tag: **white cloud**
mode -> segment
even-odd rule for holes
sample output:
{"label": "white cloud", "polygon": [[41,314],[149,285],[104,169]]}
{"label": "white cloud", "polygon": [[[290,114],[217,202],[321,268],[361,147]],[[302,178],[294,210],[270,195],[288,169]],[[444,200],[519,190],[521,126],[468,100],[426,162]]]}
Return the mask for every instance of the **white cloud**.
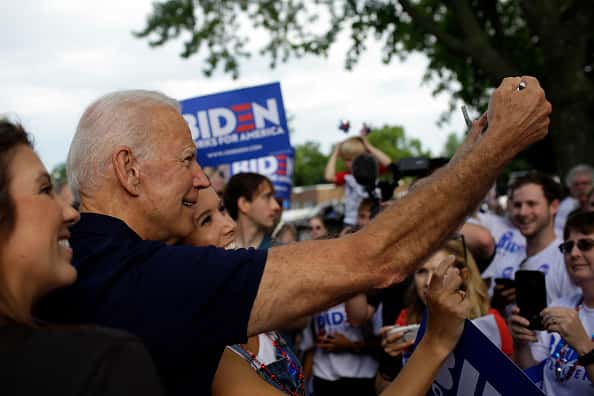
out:
{"label": "white cloud", "polygon": [[[395,124],[404,126],[407,134],[419,138],[436,154],[440,151],[449,130],[463,130],[462,117],[453,117],[454,123],[444,130],[435,125],[440,113],[447,108],[447,97],[431,97],[430,87],[420,85],[426,61],[422,56],[413,56],[404,63],[382,64],[380,46],[370,41],[369,48],[352,72],[344,71],[344,54],[349,44],[344,39],[331,51],[327,59],[310,57],[291,61],[273,70],[268,69],[269,60],[255,55],[248,61],[243,61],[241,78],[236,81],[219,73],[210,79],[203,77],[201,60],[197,57],[186,60],[179,58],[182,43],[176,42],[157,49],[149,48],[147,41],[134,38],[131,32],[142,28],[151,6],[151,0],[85,2],[69,0],[28,1],[3,3],[0,21],[4,33],[0,37],[0,84],[4,93],[0,99],[0,111],[18,115],[36,138],[38,151],[48,167],[52,167],[64,159],[79,116],[91,101],[109,91],[130,88],[157,89],[179,99],[274,81],[281,81],[286,110],[294,117],[292,140],[294,144],[316,139],[325,150],[345,135],[337,129],[338,119],[348,118],[356,129],[365,121],[374,125]],[[258,48],[258,34],[254,34],[250,46]]]}

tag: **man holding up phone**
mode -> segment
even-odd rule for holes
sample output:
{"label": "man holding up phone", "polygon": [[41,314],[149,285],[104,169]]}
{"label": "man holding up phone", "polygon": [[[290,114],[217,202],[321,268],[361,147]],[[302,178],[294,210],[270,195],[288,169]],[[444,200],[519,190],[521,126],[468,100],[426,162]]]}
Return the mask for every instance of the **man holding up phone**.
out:
{"label": "man holding up phone", "polygon": [[561,186],[549,176],[533,171],[517,178],[511,183],[509,191],[511,209],[509,209],[511,221],[526,239],[526,254],[524,258],[510,256],[510,260],[496,262],[493,268],[487,269],[496,282],[491,306],[500,310],[504,315],[506,306],[515,302],[515,286],[512,280],[517,270],[536,270],[545,273],[546,279],[547,298],[549,302],[565,296],[577,293],[579,290],[570,280],[564,265],[563,258],[557,247],[561,241],[556,238],[554,228],[554,217],[557,211],[561,194]]}

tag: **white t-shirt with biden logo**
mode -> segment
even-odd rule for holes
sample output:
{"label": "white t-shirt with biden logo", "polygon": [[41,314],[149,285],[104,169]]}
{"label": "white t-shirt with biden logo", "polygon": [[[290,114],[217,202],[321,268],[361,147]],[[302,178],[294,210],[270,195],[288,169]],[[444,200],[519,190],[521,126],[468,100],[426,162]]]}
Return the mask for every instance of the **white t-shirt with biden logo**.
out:
{"label": "white t-shirt with biden logo", "polygon": [[514,279],[516,270],[536,270],[545,273],[546,286],[547,292],[547,299],[549,303],[560,298],[581,293],[581,290],[571,282],[565,266],[563,254],[558,250],[558,245],[563,241],[556,239],[544,249],[533,256],[526,257],[525,250],[522,255],[516,254],[511,254],[505,255],[505,258],[493,263],[485,272],[484,277],[488,274],[491,279],[502,278]]}
{"label": "white t-shirt with biden logo", "polygon": [[[381,304],[366,325],[359,327],[352,327],[347,319],[344,302],[312,317],[313,324],[304,330],[300,349],[304,351],[315,346],[315,339],[319,336],[340,333],[353,342],[362,341],[367,337],[379,334],[382,324]],[[328,381],[335,381],[341,378],[374,378],[378,368],[378,361],[372,356],[367,354],[346,352],[334,353],[328,352],[316,347],[313,358],[313,375]]]}

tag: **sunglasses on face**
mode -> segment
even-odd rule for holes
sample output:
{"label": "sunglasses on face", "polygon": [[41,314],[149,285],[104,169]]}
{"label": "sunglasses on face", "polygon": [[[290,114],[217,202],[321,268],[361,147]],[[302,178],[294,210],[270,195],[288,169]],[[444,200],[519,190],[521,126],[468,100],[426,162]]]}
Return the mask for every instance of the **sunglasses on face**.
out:
{"label": "sunglasses on face", "polygon": [[559,245],[559,250],[564,254],[569,254],[573,249],[575,243],[578,249],[583,252],[586,252],[590,250],[594,247],[594,239],[587,238],[583,238],[576,241],[572,240],[565,241]]}

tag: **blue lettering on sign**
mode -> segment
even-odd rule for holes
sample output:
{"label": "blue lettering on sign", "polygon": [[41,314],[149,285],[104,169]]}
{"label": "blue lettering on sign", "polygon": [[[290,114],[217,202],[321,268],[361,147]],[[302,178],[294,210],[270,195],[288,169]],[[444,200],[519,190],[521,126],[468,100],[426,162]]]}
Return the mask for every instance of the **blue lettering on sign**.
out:
{"label": "blue lettering on sign", "polygon": [[291,197],[291,192],[294,156],[289,136],[280,87],[279,83],[269,84],[192,98],[181,101],[183,116],[187,123],[197,147],[197,160],[202,167],[222,167],[229,170],[225,172],[226,178],[241,172],[256,172],[269,177],[275,187],[276,197],[288,201]]}

